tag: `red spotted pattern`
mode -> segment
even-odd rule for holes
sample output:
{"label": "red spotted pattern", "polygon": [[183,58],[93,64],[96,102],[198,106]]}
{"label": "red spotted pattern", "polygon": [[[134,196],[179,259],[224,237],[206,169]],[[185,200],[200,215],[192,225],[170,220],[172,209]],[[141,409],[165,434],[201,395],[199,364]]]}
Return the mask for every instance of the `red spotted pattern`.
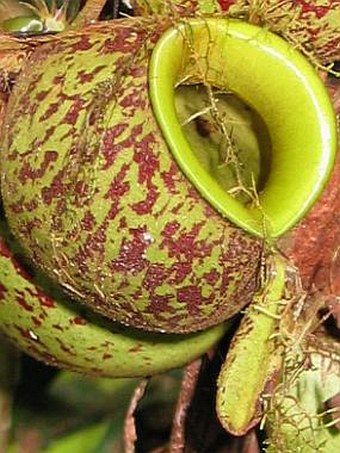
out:
{"label": "red spotted pattern", "polygon": [[[102,314],[121,323],[149,330],[180,332],[200,330],[227,319],[249,302],[255,289],[257,268],[261,244],[232,225],[215,212],[181,173],[167,147],[153,115],[149,99],[147,78],[149,57],[157,38],[169,24],[132,20],[94,26],[80,35],[71,33],[55,45],[47,45],[36,52],[24,68],[9,104],[5,129],[3,197],[6,211],[12,228],[32,260],[75,298]],[[38,89],[42,77],[50,82],[50,92]]]}

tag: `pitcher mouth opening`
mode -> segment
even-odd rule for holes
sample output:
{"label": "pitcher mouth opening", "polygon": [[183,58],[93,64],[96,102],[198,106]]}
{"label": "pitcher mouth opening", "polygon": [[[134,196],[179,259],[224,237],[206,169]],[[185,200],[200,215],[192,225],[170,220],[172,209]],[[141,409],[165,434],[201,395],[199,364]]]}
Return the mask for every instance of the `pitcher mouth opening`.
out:
{"label": "pitcher mouth opening", "polygon": [[[187,178],[207,201],[223,216],[249,233],[270,239],[277,238],[297,223],[314,204],[328,180],[334,164],[337,145],[336,120],[330,99],[324,85],[315,70],[301,54],[280,37],[258,27],[239,21],[222,18],[186,20],[169,29],[158,41],[151,57],[149,68],[149,91],[154,113],[169,149]],[[228,121],[217,121],[217,132],[209,119],[209,105],[204,108],[206,94],[200,85],[208,89],[211,108],[210,113],[223,118],[225,111],[235,110],[241,117],[242,104],[253,107],[248,113],[252,127],[242,131],[241,125],[228,125]],[[229,169],[222,165],[226,158],[233,162]],[[190,117],[190,110],[196,102],[199,108]],[[225,147],[221,135],[232,143]],[[243,140],[253,141],[252,145],[244,145]],[[228,147],[234,147],[234,153],[228,153]],[[225,123],[223,135],[218,130]],[[222,90],[221,96],[217,96],[218,89]],[[203,107],[204,115],[198,111]]]}
{"label": "pitcher mouth opening", "polygon": [[258,112],[233,93],[216,88],[207,89],[202,83],[192,85],[178,85],[175,90],[175,107],[179,122],[196,158],[204,169],[219,185],[223,190],[244,205],[250,207],[254,200],[264,187],[270,173],[272,148],[268,128]]}

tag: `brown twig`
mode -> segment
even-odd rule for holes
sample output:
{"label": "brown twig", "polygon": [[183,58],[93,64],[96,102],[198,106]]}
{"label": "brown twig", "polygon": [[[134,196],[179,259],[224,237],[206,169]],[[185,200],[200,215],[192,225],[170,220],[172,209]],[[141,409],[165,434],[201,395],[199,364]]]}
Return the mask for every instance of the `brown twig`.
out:
{"label": "brown twig", "polygon": [[83,27],[90,22],[97,21],[101,12],[105,6],[106,0],[88,0],[76,18],[72,23],[70,28],[76,28],[78,29]]}
{"label": "brown twig", "polygon": [[137,435],[136,430],[134,414],[137,407],[140,401],[143,397],[145,393],[149,380],[144,378],[139,384],[134,391],[125,419],[124,428],[124,453],[135,453],[135,443],[137,439]]}
{"label": "brown twig", "polygon": [[184,376],[182,381],[180,393],[174,417],[169,451],[172,453],[183,453],[185,446],[185,419],[187,415],[187,411],[191,403],[195,391],[200,369],[201,370],[202,358],[201,357],[186,367]]}

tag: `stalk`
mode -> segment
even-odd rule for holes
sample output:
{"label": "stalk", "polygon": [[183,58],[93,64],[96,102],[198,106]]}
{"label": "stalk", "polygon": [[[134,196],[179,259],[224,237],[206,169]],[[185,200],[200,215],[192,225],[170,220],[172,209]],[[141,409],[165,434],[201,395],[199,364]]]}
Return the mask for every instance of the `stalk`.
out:
{"label": "stalk", "polygon": [[90,22],[98,20],[100,14],[107,0],[88,0],[81,11],[73,22],[70,28],[75,28],[79,29],[83,27]]}

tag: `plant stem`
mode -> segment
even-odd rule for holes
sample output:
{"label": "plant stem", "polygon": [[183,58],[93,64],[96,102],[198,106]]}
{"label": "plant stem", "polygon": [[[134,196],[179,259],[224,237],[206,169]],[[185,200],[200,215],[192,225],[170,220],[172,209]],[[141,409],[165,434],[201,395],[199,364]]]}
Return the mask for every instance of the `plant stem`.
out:
{"label": "plant stem", "polygon": [[71,25],[71,28],[75,28],[79,29],[81,28],[90,22],[98,20],[100,14],[105,5],[106,0],[88,0],[76,18]]}

